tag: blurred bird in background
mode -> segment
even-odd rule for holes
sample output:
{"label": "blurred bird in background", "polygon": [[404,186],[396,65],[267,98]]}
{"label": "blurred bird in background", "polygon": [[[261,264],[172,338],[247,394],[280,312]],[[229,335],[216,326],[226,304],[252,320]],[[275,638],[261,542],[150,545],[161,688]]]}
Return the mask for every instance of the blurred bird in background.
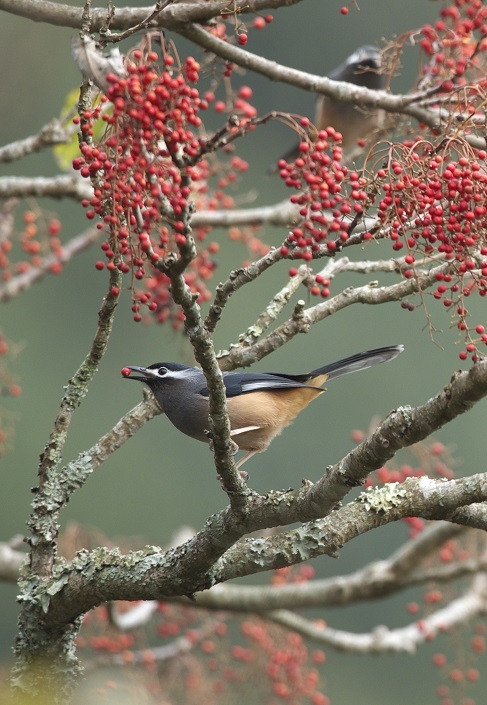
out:
{"label": "blurred bird in background", "polygon": [[[383,120],[383,110],[362,108],[350,103],[340,102],[321,94],[317,100],[314,124],[318,131],[331,126],[342,135],[342,147],[345,159],[353,158],[361,149],[358,140],[365,140],[375,130],[381,127]],[[385,76],[380,73],[381,67],[381,52],[376,46],[364,45],[358,49],[340,65],[328,74],[328,78],[353,84],[375,90],[383,89],[385,85]],[[298,146],[296,145],[282,157],[287,161],[294,160],[298,154]],[[274,165],[272,172],[278,170]]]}

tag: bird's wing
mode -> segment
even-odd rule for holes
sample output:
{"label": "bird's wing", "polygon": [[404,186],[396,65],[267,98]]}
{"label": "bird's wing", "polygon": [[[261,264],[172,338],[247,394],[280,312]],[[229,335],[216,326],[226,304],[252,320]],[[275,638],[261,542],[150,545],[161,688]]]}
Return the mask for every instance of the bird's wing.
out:
{"label": "bird's wing", "polygon": [[[309,379],[309,375],[295,376],[291,376],[267,373],[245,373],[231,372],[224,374],[223,378],[226,390],[226,394],[227,398],[238,396],[254,392],[306,387],[305,380]],[[205,387],[199,391],[199,394],[206,397],[210,395],[208,389],[209,388]]]}

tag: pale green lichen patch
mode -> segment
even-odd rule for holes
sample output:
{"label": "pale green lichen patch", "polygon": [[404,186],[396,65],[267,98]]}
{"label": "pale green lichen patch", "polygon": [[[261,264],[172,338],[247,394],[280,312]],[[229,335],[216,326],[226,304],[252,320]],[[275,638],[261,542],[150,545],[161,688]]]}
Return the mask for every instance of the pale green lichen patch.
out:
{"label": "pale green lichen patch", "polygon": [[365,504],[367,509],[378,512],[385,512],[399,505],[407,494],[407,489],[403,484],[396,482],[387,484],[382,487],[373,487],[364,492],[359,495],[358,500]]}

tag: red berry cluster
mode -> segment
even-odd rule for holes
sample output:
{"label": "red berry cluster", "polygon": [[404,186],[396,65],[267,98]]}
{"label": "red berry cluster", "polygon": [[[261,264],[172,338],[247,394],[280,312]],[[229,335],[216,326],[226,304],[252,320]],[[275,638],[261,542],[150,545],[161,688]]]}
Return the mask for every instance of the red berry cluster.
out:
{"label": "red berry cluster", "polygon": [[[55,256],[48,266],[48,271],[53,274],[58,274],[63,270],[62,257],[62,243],[59,237],[61,230],[61,222],[56,218],[48,217],[39,209],[25,211],[22,216],[23,226],[19,234],[15,233],[13,227],[13,213],[11,220],[12,227],[10,233],[6,233],[0,244],[0,268],[2,281],[7,282],[16,276],[24,274],[33,268],[38,268],[43,265],[45,258]],[[10,219],[10,215],[4,218],[5,227]],[[17,240],[20,247],[16,247]]]}
{"label": "red berry cluster", "polygon": [[260,30],[264,29],[267,25],[273,22],[273,15],[269,14],[264,15],[266,16],[256,16],[253,21],[252,25],[255,29]]}
{"label": "red berry cluster", "polygon": [[347,183],[358,183],[359,177],[355,172],[350,174],[348,169],[342,162],[341,134],[331,127],[319,132],[315,141],[302,141],[299,146],[299,155],[291,164],[282,159],[278,163],[279,173],[286,186],[300,192],[290,197],[290,201],[300,207],[299,214],[302,218],[302,224],[292,230],[281,250],[284,256],[291,254],[297,259],[310,261],[325,241],[328,250],[333,253],[339,246],[337,242],[346,242],[348,235],[344,220],[352,211],[363,212],[362,200],[363,196],[361,189],[354,189],[351,198],[356,200],[356,205],[351,205],[351,200],[344,195],[344,187]]}
{"label": "red berry cluster", "polygon": [[[460,646],[456,641],[453,657],[450,648],[446,653],[438,652],[433,655],[432,662],[435,667],[440,670],[443,683],[437,687],[436,692],[438,699],[439,705],[447,705],[455,703],[461,703],[461,705],[479,705],[480,700],[473,697],[465,697],[468,692],[473,695],[472,690],[475,684],[480,683],[482,673],[479,658],[483,658],[486,650],[485,625],[479,622],[473,625],[472,634],[469,642],[465,639],[463,644],[469,644]],[[436,602],[438,596],[441,601],[442,594],[440,590],[433,590],[426,594],[424,600],[427,610],[430,611],[429,605]],[[463,560],[468,559],[468,555]],[[456,635],[452,638],[456,639]]]}
{"label": "red berry cluster", "polygon": [[404,260],[407,267],[402,271],[406,278],[415,277],[418,260],[422,266],[429,260],[432,267],[442,262],[450,265],[436,274],[438,284],[432,295],[453,313],[460,331],[465,334],[466,348],[460,355],[464,360],[469,352],[477,355],[477,344],[486,345],[487,339],[483,325],[479,323],[469,324],[466,300],[473,292],[485,297],[487,293],[487,191],[486,150],[480,150],[474,155],[466,144],[459,142],[445,147],[420,141],[395,146],[388,170],[378,169],[377,177],[388,180],[382,184],[384,195],[378,205],[378,215],[395,251],[408,250]]}
{"label": "red berry cluster", "polygon": [[326,654],[320,650],[316,650],[310,653],[302,637],[298,634],[271,627],[264,622],[255,619],[242,622],[242,632],[248,641],[250,648],[242,650],[242,656],[246,656],[248,651],[254,658],[258,656],[263,673],[269,681],[271,693],[271,698],[266,697],[264,689],[260,702],[274,702],[273,696],[283,701],[296,704],[301,703],[305,700],[313,705],[328,705],[331,701],[319,688],[320,673],[315,666],[323,664],[326,660]]}
{"label": "red berry cluster", "polygon": [[[282,254],[309,261],[325,252],[332,254],[347,244],[355,227],[366,216],[378,220],[379,225],[361,235],[360,242],[376,237],[388,238],[395,252],[406,251],[402,273],[407,278],[416,277],[419,260],[423,271],[443,263],[447,265],[437,276],[438,285],[432,295],[451,311],[465,340],[465,349],[459,354],[462,360],[470,354],[475,360],[487,341],[484,325],[479,322],[469,323],[465,299],[475,292],[484,297],[487,293],[487,150],[473,149],[461,136],[448,141],[436,136],[430,142],[421,137],[395,145],[379,144],[368,157],[361,172],[349,170],[342,162],[339,134],[331,127],[318,133],[316,140],[301,141],[299,156],[291,163],[279,161],[280,175],[287,186],[299,192],[289,199],[299,206],[300,223],[294,227],[281,249]],[[475,112],[481,92],[478,83],[471,92],[462,91],[464,103],[461,109]],[[309,290],[315,295],[328,296],[330,282],[319,275]],[[304,119],[301,126],[306,129],[310,121]],[[476,60],[479,65],[481,52],[480,48]],[[291,268],[290,275],[297,273],[297,268]]]}
{"label": "red berry cluster", "polygon": [[[341,143],[342,135],[330,126],[318,132],[315,140],[302,141],[299,146],[299,155],[291,164],[282,159],[278,163],[280,176],[288,187],[300,191],[289,200],[300,207],[298,212],[302,219],[292,230],[281,248],[281,254],[308,262],[324,253],[332,255],[343,247],[350,237],[352,222],[359,221],[373,202],[377,191],[376,183],[370,176],[350,169],[344,164]],[[330,295],[330,280],[318,273],[310,290],[311,295],[320,295],[325,298]],[[300,122],[303,128],[308,128],[310,119],[304,118]],[[362,241],[372,239],[371,233],[363,233]],[[294,276],[298,270],[294,267],[289,270],[290,276]]]}
{"label": "red berry cluster", "polygon": [[[247,26],[241,21],[236,21],[236,15],[232,9],[228,14],[222,11],[221,20],[206,28],[209,32],[220,39],[230,43],[236,42],[243,47],[248,43],[249,38]],[[273,15],[267,14],[263,16],[257,15],[252,22],[252,27],[257,30],[261,30],[273,22]],[[232,64],[227,63],[225,70],[225,76],[230,76],[232,72],[233,68]]]}
{"label": "red berry cluster", "polygon": [[[247,169],[247,163],[234,157],[211,197],[209,193],[209,181],[217,170],[206,157],[207,139],[197,133],[202,124],[200,112],[208,108],[208,102],[193,85],[199,80],[199,63],[189,56],[181,67],[172,55],[164,52],[161,60],[156,52],[136,49],[127,64],[127,77],[107,75],[110,88],[99,106],[83,115],[81,127],[85,140],[81,146],[81,156],[74,160],[73,166],[83,177],[91,179],[94,186],[94,196],[85,203],[88,218],[100,217],[111,235],[102,245],[105,259],[96,263],[97,270],[118,268],[124,274],[131,274],[134,320],[142,320],[141,310],[144,306],[153,312],[159,323],[170,318],[175,328],[182,324],[183,316],[173,305],[168,290],[169,279],[157,265],[171,252],[185,246],[190,231],[189,220],[194,206],[212,208],[233,206],[233,200],[226,196],[224,189],[235,181],[237,172]],[[218,248],[215,242],[204,248],[198,244],[206,239],[209,228],[199,228],[192,234],[198,246],[198,253],[185,274],[186,280],[192,291],[200,293],[200,301],[209,298],[210,294],[205,284],[215,269],[214,253]],[[108,126],[100,144],[92,144],[93,122],[100,117]],[[240,96],[242,110],[249,104]]]}
{"label": "red berry cluster", "polygon": [[[470,72],[481,69],[478,63],[478,51],[485,51],[485,46],[478,43],[487,36],[487,8],[482,0],[454,0],[456,1],[440,9],[440,18],[432,25],[425,25],[422,29],[423,38],[420,43],[422,50],[432,61],[425,66],[424,73],[438,79],[458,79],[464,76],[467,70]],[[484,78],[485,74],[478,72],[479,78]],[[476,59],[470,61],[475,53]]]}
{"label": "red berry cluster", "polygon": [[[127,666],[137,662],[144,667],[146,676],[144,687],[162,702],[196,702],[205,693],[204,700],[214,704],[232,702],[237,691],[239,698],[258,695],[258,701],[264,705],[276,703],[276,697],[293,705],[306,701],[312,705],[328,705],[330,699],[320,691],[320,673],[318,668],[326,662],[326,654],[320,649],[309,649],[302,637],[256,617],[239,620],[226,617],[216,620],[214,614],[175,604],[161,603],[151,623],[129,634],[117,631],[109,622],[106,607],[100,607],[85,616],[78,642],[78,648],[92,650],[94,659],[99,654],[118,654]],[[311,566],[302,566],[295,569],[280,571],[279,583],[304,582],[314,576]],[[179,648],[174,649],[174,658],[157,659],[157,645],[173,647],[175,640],[186,641],[185,658],[181,662]],[[113,688],[110,680],[104,686],[109,691]],[[118,609],[125,610],[125,604],[119,603]]]}
{"label": "red berry cluster", "polygon": [[[447,142],[436,136],[429,142],[420,137],[394,146],[379,144],[368,158],[361,172],[353,171],[343,164],[339,133],[331,127],[318,133],[315,139],[304,139],[299,146],[299,156],[291,163],[279,161],[280,176],[287,186],[299,192],[289,199],[299,206],[300,223],[294,227],[281,249],[282,254],[307,261],[326,253],[332,254],[346,244],[363,217],[379,218],[381,226],[361,235],[360,242],[375,237],[388,237],[395,252],[406,251],[402,273],[407,277],[415,277],[418,259],[425,270],[425,258],[431,258],[430,267],[444,262],[452,264],[437,275],[438,285],[433,295],[452,311],[459,329],[465,336],[465,350],[459,354],[463,360],[470,354],[476,360],[479,345],[487,344],[483,323],[468,323],[465,298],[475,292],[482,296],[487,294],[487,185],[486,150],[473,150],[462,137]],[[424,26],[421,49],[429,57],[424,72],[438,92],[441,101],[448,91],[448,110],[459,115],[462,133],[483,135],[479,120],[484,113],[487,55],[487,8],[480,0],[458,0],[441,10],[441,19],[433,26]],[[309,290],[314,295],[328,296],[330,282],[318,275]],[[304,117],[300,123],[304,131],[309,128],[309,120]],[[444,110],[446,103],[439,102],[438,108]],[[403,307],[411,309],[409,302],[403,302]],[[297,274],[297,269],[292,267],[290,274]]]}

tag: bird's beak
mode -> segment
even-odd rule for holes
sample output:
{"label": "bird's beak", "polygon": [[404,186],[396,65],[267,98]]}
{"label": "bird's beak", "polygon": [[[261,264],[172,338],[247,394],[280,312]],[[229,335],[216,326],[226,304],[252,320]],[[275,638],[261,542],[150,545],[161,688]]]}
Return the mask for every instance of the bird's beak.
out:
{"label": "bird's beak", "polygon": [[128,370],[139,373],[138,375],[126,374],[123,371],[122,373],[125,379],[146,382],[150,379],[158,378],[157,371],[152,369],[136,366],[128,366],[123,370]]}

